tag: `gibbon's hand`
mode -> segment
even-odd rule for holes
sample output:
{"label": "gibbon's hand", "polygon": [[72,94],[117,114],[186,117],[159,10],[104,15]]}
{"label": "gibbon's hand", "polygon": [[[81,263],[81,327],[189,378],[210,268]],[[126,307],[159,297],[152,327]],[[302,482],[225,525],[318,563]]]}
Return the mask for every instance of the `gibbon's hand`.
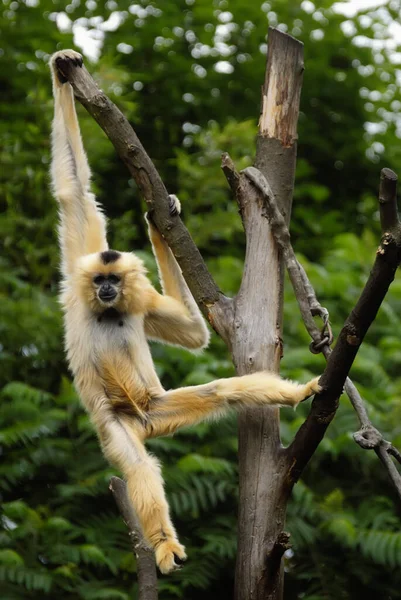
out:
{"label": "gibbon's hand", "polygon": [[63,67],[67,63],[72,63],[76,67],[82,67],[83,63],[83,59],[81,54],[71,49],[66,50],[62,50],[55,53],[51,56],[50,63],[51,68],[57,77],[61,85],[69,81],[63,72]]}
{"label": "gibbon's hand", "polygon": [[[172,194],[168,196],[169,204],[169,211],[171,216],[176,216],[181,214],[181,205],[180,201],[176,195]],[[147,223],[153,225],[154,228],[155,226],[152,217],[152,212],[154,211],[150,211],[145,213],[145,219]]]}
{"label": "gibbon's hand", "polygon": [[181,213],[181,204],[177,196],[173,194],[169,195],[169,203],[170,215],[173,216],[180,215]]}

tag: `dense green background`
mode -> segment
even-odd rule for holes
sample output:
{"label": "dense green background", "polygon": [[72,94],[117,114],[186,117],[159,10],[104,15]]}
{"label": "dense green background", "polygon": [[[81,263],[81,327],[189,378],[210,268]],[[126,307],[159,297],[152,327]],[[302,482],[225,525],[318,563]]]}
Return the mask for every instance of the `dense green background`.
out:
{"label": "dense green background", "polygon": [[[92,429],[74,393],[63,355],[61,317],[56,298],[58,254],[55,231],[56,209],[48,188],[49,143],[52,103],[47,59],[57,49],[74,46],[71,28],[88,27],[93,38],[104,36],[99,62],[88,66],[102,86],[128,116],[160,170],[171,193],[178,193],[184,206],[183,217],[224,292],[233,294],[239,288],[245,240],[236,208],[219,167],[221,151],[229,151],[240,169],[252,162],[261,84],[263,80],[267,24],[284,27],[304,42],[306,67],[299,127],[299,155],[292,225],[293,240],[321,299],[329,309],[336,333],[358,295],[370,268],[379,237],[376,194],[381,166],[399,167],[401,126],[397,116],[401,105],[396,76],[400,61],[391,63],[386,39],[400,10],[400,0],[393,0],[377,11],[365,11],[350,19],[333,11],[331,0],[322,0],[317,10],[311,2],[224,0],[142,0],[136,5],[125,0],[102,2],[73,0],[69,6],[58,0],[2,1],[0,8],[0,138],[1,150],[0,193],[1,213],[0,328],[1,384],[0,431],[2,522],[0,533],[1,599],[124,600],[136,597],[136,568],[125,531],[107,487],[113,470],[104,462]],[[358,425],[345,397],[336,418],[295,493],[289,509],[288,529],[292,534],[293,548],[286,560],[286,599],[401,599],[401,542],[399,505],[375,456],[358,448],[350,437]],[[231,598],[235,559],[237,495],[236,425],[234,416],[217,424],[204,424],[170,438],[155,440],[149,446],[162,460],[173,517],[190,558],[184,570],[160,580],[161,599]],[[371,417],[390,439],[401,447],[401,281],[397,277],[351,373],[367,401]],[[84,136],[94,174],[94,187],[111,218],[110,233],[112,247],[138,250],[155,279],[155,268],[145,233],[143,207],[136,188],[100,129],[79,109]],[[224,345],[214,336],[209,350],[199,358],[178,349],[154,345],[153,354],[159,374],[167,387],[198,383],[234,373]],[[290,288],[286,292],[283,374],[303,380],[323,370],[323,359],[312,355]],[[296,413],[282,410],[284,443],[289,441],[306,413],[306,405]],[[63,11],[70,19],[63,34],[56,28],[56,13]],[[121,24],[109,16],[119,10]],[[374,49],[365,43],[375,39]]]}

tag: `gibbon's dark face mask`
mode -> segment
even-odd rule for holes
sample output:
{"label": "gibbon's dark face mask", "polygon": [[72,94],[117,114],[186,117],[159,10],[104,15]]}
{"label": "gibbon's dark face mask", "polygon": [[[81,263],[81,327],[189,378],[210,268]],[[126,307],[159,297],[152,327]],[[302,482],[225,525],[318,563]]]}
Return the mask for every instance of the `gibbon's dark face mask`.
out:
{"label": "gibbon's dark face mask", "polygon": [[106,303],[111,302],[117,297],[120,280],[119,276],[112,274],[107,275],[98,275],[94,277],[93,282],[97,288],[97,294],[100,300]]}

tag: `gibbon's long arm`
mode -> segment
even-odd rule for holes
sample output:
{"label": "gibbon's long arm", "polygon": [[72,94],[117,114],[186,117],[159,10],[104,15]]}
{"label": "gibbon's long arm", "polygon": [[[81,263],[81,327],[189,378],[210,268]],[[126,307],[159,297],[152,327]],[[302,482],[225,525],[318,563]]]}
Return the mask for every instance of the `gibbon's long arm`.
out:
{"label": "gibbon's long arm", "polygon": [[98,206],[93,195],[89,190],[90,176],[90,171],[86,155],[83,146],[76,113],[72,86],[67,82],[63,82],[63,77],[58,68],[59,61],[66,59],[75,61],[77,65],[82,65],[82,57],[77,53],[70,50],[52,57],[50,64],[52,76],[55,111],[52,129],[52,153],[51,174],[54,193],[60,205],[61,222],[60,227],[60,237],[62,248],[62,271],[65,276],[71,275],[77,258],[83,255],[108,249],[106,237],[106,225],[104,216]]}
{"label": "gibbon's long arm", "polygon": [[[149,218],[147,218],[150,238],[154,255],[156,259],[161,283],[164,295],[159,294],[155,289],[151,294],[148,310],[145,316],[145,332],[149,338],[179,345],[189,349],[198,349],[207,346],[209,339],[209,333],[201,313],[184,279],[180,268],[165,240]],[[178,213],[180,210],[180,204],[176,196],[169,196]]]}

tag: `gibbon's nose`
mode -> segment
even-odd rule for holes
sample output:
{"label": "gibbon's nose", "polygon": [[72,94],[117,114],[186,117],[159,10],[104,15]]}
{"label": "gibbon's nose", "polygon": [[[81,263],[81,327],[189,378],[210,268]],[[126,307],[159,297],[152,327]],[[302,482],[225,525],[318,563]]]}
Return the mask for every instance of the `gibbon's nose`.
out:
{"label": "gibbon's nose", "polygon": [[110,301],[114,299],[117,295],[117,293],[113,286],[108,283],[104,283],[101,287],[99,291],[99,298],[104,301]]}

